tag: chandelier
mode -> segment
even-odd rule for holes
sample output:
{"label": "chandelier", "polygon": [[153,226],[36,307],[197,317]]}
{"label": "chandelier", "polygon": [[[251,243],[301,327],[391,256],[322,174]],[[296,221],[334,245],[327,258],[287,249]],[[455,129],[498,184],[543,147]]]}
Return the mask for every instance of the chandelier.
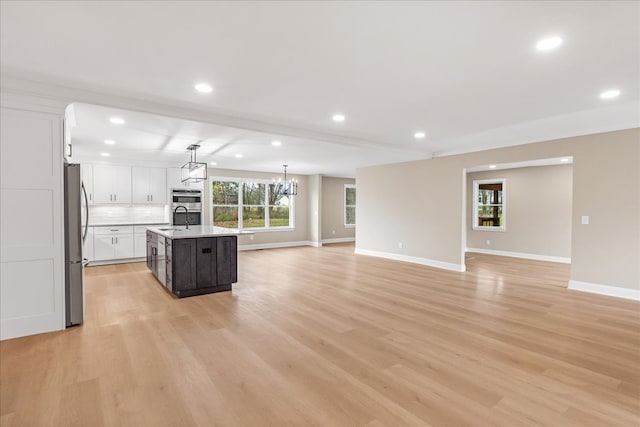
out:
{"label": "chandelier", "polygon": [[186,147],[190,152],[190,161],[182,166],[181,170],[182,182],[194,183],[208,179],[207,178],[207,164],[205,163],[197,162],[196,150],[201,146],[198,144],[193,144]]}
{"label": "chandelier", "polygon": [[284,179],[280,178],[276,181],[274,177],[273,182],[274,190],[276,194],[284,196],[294,196],[298,194],[298,179],[289,179],[287,182],[287,169],[288,165],[283,165],[284,169]]}

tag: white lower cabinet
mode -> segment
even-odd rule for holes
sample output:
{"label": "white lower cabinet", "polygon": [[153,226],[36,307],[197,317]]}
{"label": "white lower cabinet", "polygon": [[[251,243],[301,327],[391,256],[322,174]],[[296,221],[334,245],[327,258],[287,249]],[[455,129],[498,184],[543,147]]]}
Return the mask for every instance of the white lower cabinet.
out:
{"label": "white lower cabinet", "polygon": [[93,227],[87,227],[87,233],[86,238],[83,245],[83,258],[85,258],[89,261],[93,261],[95,259],[94,254],[94,238]]}
{"label": "white lower cabinet", "polygon": [[122,226],[108,227],[94,227],[94,254],[95,260],[111,260],[129,258],[134,258],[134,251],[133,226]]}
{"label": "white lower cabinet", "polygon": [[[146,258],[146,230],[149,225],[138,225],[134,226],[97,226],[91,227],[85,245],[85,258],[97,261],[106,261],[123,259],[142,258]],[[157,227],[166,227],[170,224],[162,224],[153,226]],[[89,241],[91,249],[87,249],[89,245]],[[90,252],[91,256],[87,256]]]}
{"label": "white lower cabinet", "polygon": [[142,233],[138,233],[134,234],[134,256],[137,258],[142,257],[146,257],[146,232]]}
{"label": "white lower cabinet", "polygon": [[115,244],[114,246],[115,250],[115,259],[130,258],[134,258],[134,241],[132,233],[127,235],[119,235],[115,236]]}

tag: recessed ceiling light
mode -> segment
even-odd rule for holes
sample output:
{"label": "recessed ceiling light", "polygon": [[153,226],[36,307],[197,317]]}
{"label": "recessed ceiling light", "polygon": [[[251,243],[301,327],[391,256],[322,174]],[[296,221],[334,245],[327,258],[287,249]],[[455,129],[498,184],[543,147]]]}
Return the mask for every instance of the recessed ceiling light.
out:
{"label": "recessed ceiling light", "polygon": [[569,162],[570,159],[568,158],[563,158],[559,161],[564,162]]}
{"label": "recessed ceiling light", "polygon": [[239,153],[234,155],[236,156],[234,157],[238,158],[242,158],[243,156],[244,155]]}
{"label": "recessed ceiling light", "polygon": [[209,164],[213,166],[217,165],[217,163],[215,162],[210,162]]}
{"label": "recessed ceiling light", "polygon": [[114,140],[106,139],[108,140],[104,140],[104,143],[108,145],[114,145],[115,143],[115,141]]}
{"label": "recessed ceiling light", "polygon": [[282,145],[281,141],[276,141],[278,140],[274,141],[271,142],[272,146],[276,146],[277,147]]}
{"label": "recessed ceiling light", "polygon": [[211,93],[213,89],[212,86],[206,83],[199,83],[194,86],[195,90],[201,93]]}
{"label": "recessed ceiling light", "polygon": [[562,38],[557,36],[552,36],[554,37],[549,37],[541,40],[537,43],[536,48],[537,50],[542,51],[546,51],[554,49],[560,46],[563,42]]}
{"label": "recessed ceiling light", "polygon": [[600,96],[601,99],[610,99],[615,98],[619,96],[621,92],[617,89],[610,89],[601,93]]}
{"label": "recessed ceiling light", "polygon": [[99,154],[103,157],[108,157],[111,155],[108,153],[104,152]]}
{"label": "recessed ceiling light", "polygon": [[117,117],[112,117],[111,116],[110,121],[112,124],[120,125],[125,124],[125,120],[121,118]]}
{"label": "recessed ceiling light", "polygon": [[498,166],[494,165],[489,165],[490,170],[491,169],[494,169]]}
{"label": "recessed ceiling light", "polygon": [[418,139],[422,139],[425,138],[426,135],[425,132],[419,131],[414,134],[414,138]]}
{"label": "recessed ceiling light", "polygon": [[342,114],[334,114],[332,117],[333,121],[336,122],[344,122],[345,120],[345,116]]}

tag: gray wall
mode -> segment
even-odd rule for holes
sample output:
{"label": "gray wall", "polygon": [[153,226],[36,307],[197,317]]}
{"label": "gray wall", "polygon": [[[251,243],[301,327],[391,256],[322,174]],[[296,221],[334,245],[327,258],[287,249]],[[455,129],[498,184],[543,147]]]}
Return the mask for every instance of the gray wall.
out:
{"label": "gray wall", "polygon": [[[571,280],[638,290],[640,284],[640,128],[596,134],[404,163],[358,169],[356,178],[358,185],[358,207],[357,211],[358,237],[355,249],[427,259],[456,266],[463,266],[466,235],[466,180],[465,168],[496,163],[504,163],[569,156],[573,156],[573,176],[571,256]],[[590,215],[590,225],[580,225],[580,215]],[[398,241],[403,241],[403,249],[398,248]]]}
{"label": "gray wall", "polygon": [[[572,165],[558,165],[556,166],[532,167],[471,173],[467,174],[467,248],[486,249],[567,258],[571,256]],[[479,231],[472,228],[474,216],[473,209],[473,180],[492,179],[495,178],[506,178],[506,228],[505,232],[495,231]],[[490,246],[485,242],[490,239]]]}
{"label": "gray wall", "polygon": [[[345,208],[344,201],[344,184],[350,184],[355,185],[356,179],[327,177],[322,177],[322,239],[355,238],[355,227],[345,227],[344,222],[344,212]],[[335,229],[335,234],[331,233]]]}

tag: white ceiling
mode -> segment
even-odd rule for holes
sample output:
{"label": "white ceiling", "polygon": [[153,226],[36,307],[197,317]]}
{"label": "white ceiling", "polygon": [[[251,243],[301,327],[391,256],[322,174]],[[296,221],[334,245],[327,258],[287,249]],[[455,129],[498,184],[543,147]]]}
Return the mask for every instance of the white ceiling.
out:
{"label": "white ceiling", "polygon": [[[309,168],[307,173],[351,174],[363,162],[393,161],[514,144],[639,125],[640,73],[640,7],[638,2],[591,1],[543,2],[164,2],[46,2],[1,2],[1,55],[3,75],[25,76],[42,81],[210,112],[214,124],[227,125],[217,117],[232,117],[269,124],[272,130],[281,126],[283,143],[288,129],[302,129],[331,145],[292,138],[287,162]],[[220,127],[195,132],[194,138],[258,140],[269,136]],[[538,39],[555,34],[563,36],[564,44],[554,51],[540,53],[534,48]],[[612,86],[623,91],[619,99],[603,101],[597,95]],[[203,80],[215,86],[210,95],[196,94],[192,85]],[[271,165],[285,160],[265,150],[255,154]],[[344,112],[348,120],[339,124],[330,120],[333,113]],[[173,123],[165,137],[183,126],[193,130],[199,126]],[[420,129],[428,132],[426,140],[415,140],[412,134]],[[331,163],[341,161],[349,165],[330,171]],[[238,141],[220,152],[221,157],[240,145]]]}
{"label": "white ceiling", "polygon": [[[74,102],[71,109],[74,119],[69,120],[74,159],[80,161],[180,167],[189,160],[190,154],[186,148],[191,144],[197,143],[201,145],[196,154],[199,162],[216,162],[214,168],[261,171],[268,172],[282,172],[284,164],[288,164],[290,174],[322,174],[332,176],[355,177],[355,168],[427,157],[417,151],[361,147],[264,133],[174,118]],[[124,125],[113,125],[109,120],[112,116],[126,120]],[[104,140],[113,140],[116,144],[106,145]],[[280,141],[281,145],[277,147],[272,145],[272,141]],[[102,157],[100,153],[109,153],[109,158]],[[242,154],[243,158],[236,158],[235,154]]]}

